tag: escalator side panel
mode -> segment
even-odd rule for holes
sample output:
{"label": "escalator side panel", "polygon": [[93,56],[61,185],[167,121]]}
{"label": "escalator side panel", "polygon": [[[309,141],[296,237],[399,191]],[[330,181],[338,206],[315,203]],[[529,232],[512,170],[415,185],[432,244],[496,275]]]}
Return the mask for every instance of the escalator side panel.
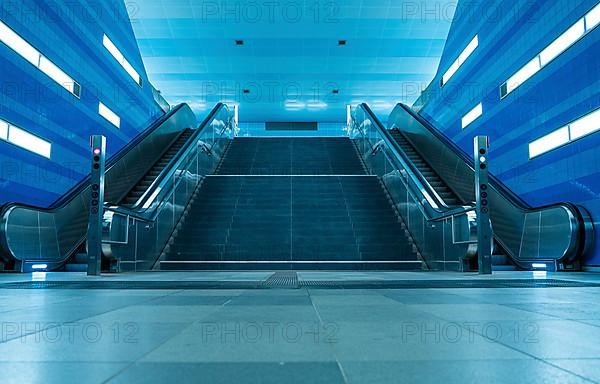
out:
{"label": "escalator side panel", "polygon": [[[55,208],[47,209],[22,205],[10,205],[3,212],[0,224],[0,252],[9,263],[16,263],[41,261],[50,265],[59,265],[70,257],[84,241],[87,228],[87,215],[90,197],[90,187],[83,185],[80,191]],[[196,118],[189,106],[184,105],[176,109],[159,125],[150,132],[134,147],[130,149],[108,168],[106,175],[106,201],[117,201],[130,191],[132,187],[148,170],[164,150],[164,146],[169,144],[183,129],[196,126]],[[41,223],[49,223],[43,227]]]}
{"label": "escalator side panel", "polygon": [[[489,193],[492,223],[496,239],[513,260],[521,267],[530,268],[537,262],[560,265],[571,262],[582,253],[586,242],[581,239],[581,214],[573,205],[562,204],[532,209],[497,182],[493,180]],[[406,106],[398,105],[388,119],[389,129],[399,129],[422,157],[464,202],[474,201],[474,170],[468,161],[459,150],[436,135],[413,115]],[[587,232],[584,237],[594,236]]]}

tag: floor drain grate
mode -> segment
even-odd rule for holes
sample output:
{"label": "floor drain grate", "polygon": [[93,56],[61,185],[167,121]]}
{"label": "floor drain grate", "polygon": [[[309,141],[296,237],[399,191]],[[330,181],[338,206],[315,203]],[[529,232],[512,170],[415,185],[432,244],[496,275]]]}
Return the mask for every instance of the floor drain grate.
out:
{"label": "floor drain grate", "polygon": [[266,288],[283,288],[294,289],[299,288],[299,284],[298,277],[296,272],[277,272],[270,276],[262,285]]}
{"label": "floor drain grate", "polygon": [[298,274],[295,272],[289,272],[276,272],[263,283],[263,287],[268,288],[291,288],[293,289],[301,287],[298,282]]}

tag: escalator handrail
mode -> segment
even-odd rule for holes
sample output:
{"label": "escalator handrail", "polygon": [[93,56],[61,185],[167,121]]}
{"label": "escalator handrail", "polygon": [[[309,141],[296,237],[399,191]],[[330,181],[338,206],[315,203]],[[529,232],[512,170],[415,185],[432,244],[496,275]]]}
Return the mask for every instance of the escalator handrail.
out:
{"label": "escalator handrail", "polygon": [[425,189],[429,195],[436,200],[436,204],[442,209],[431,207],[437,214],[428,219],[437,220],[440,216],[445,216],[449,210],[454,210],[454,208],[448,206],[411,161],[405,159],[404,152],[388,131],[366,103],[364,103],[359,105],[375,124],[376,128],[382,136],[387,147],[392,149],[392,152],[397,160],[401,162],[403,168],[407,169],[407,174],[420,189],[421,195]]}
{"label": "escalator handrail", "polygon": [[165,179],[170,177],[175,171],[183,159],[195,148],[194,144],[202,134],[207,126],[222,109],[229,111],[229,109],[227,105],[223,103],[217,103],[208,115],[173,158],[170,163],[166,166],[138,200],[131,208],[132,210],[136,210],[139,206],[144,204],[147,199],[152,195],[157,187],[161,187],[164,183]]}
{"label": "escalator handrail", "polygon": [[[168,189],[163,189],[168,182],[180,168],[180,165],[193,150],[197,149],[197,144],[198,139],[218,114],[223,109],[229,113],[229,107],[223,103],[218,103],[195,131],[196,131],[188,140],[186,144],[173,159],[146,191],[133,207],[115,206],[105,207],[106,210],[132,217],[142,221],[152,221],[153,217],[156,212],[149,212],[149,208],[140,208],[156,190],[164,191],[166,195],[174,188],[176,188],[179,182]],[[227,124],[221,132],[222,137],[230,123],[229,118]]]}
{"label": "escalator handrail", "polygon": [[[533,207],[527,203],[501,182],[498,178],[493,175],[489,175],[491,186],[518,208],[522,210],[525,214],[539,212],[552,209],[562,208],[568,211],[574,218],[577,222],[576,234],[577,236],[575,254],[572,258],[579,257],[585,252],[588,241],[588,230],[589,226],[582,212],[579,207],[572,203],[566,202],[562,202]],[[441,132],[434,128],[432,123],[411,108],[402,103],[398,103],[397,107],[399,106],[418,122],[421,126],[445,145],[474,172],[474,160],[469,157],[463,150]],[[495,238],[508,254],[512,254],[500,238]],[[514,261],[521,262],[516,255],[511,255]],[[402,127],[394,127],[400,129]]]}
{"label": "escalator handrail", "polygon": [[[0,219],[4,217],[8,211],[14,208],[22,208],[36,210],[40,212],[51,213],[59,210],[79,195],[89,186],[90,180],[90,175],[88,175],[77,184],[48,207],[42,207],[24,203],[15,202],[6,204],[0,207]],[[163,115],[158,119],[147,129],[141,132],[129,143],[121,149],[106,162],[106,172],[112,167],[132,149],[157,129],[170,118],[186,105],[180,104],[169,112]]]}
{"label": "escalator handrail", "polygon": [[[530,212],[539,211],[552,208],[563,207],[572,210],[578,215],[580,215],[579,209],[574,204],[567,202],[562,202],[533,207],[517,195],[495,176],[490,174],[489,176],[491,185],[505,196],[512,200],[513,203],[521,208]],[[431,123],[421,115],[415,112],[409,107],[401,103],[397,103],[401,107],[413,117],[432,134],[446,145],[474,171],[474,160],[464,153],[464,151],[442,133],[433,127]]]}

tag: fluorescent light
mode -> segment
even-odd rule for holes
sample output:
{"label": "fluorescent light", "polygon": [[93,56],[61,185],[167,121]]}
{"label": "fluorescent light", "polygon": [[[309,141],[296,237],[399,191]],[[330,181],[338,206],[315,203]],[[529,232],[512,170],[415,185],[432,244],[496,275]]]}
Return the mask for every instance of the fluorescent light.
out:
{"label": "fluorescent light", "polygon": [[482,103],[480,103],[464,116],[462,120],[462,128],[464,129],[480,117],[483,113]]}
{"label": "fluorescent light", "polygon": [[116,127],[120,129],[120,117],[102,103],[100,101],[99,106],[99,114]]}
{"label": "fluorescent light", "polygon": [[120,63],[125,60],[124,56],[122,54],[119,50],[109,38],[105,35],[103,37],[103,44],[104,46],[115,59]]}
{"label": "fluorescent light", "polygon": [[43,55],[40,59],[39,69],[51,78],[70,92],[70,93],[75,94],[75,81],[66,74],[58,67],[44,56]]}
{"label": "fluorescent light", "polygon": [[585,33],[585,27],[584,20],[580,19],[579,21],[565,32],[540,53],[540,59],[542,68],[558,56],[581,38]]}
{"label": "fluorescent light", "polygon": [[596,132],[600,131],[600,109],[598,109],[571,123],[567,126],[561,128],[529,144],[530,159],[552,150],[556,148],[570,143]]}
{"label": "fluorescent light", "polygon": [[46,264],[33,264],[31,268],[35,270],[46,269],[48,268],[48,265]]}
{"label": "fluorescent light", "polygon": [[600,23],[600,5],[598,5],[581,19],[580,19],[545,48],[506,82],[501,87],[501,98],[505,97],[521,85],[527,80],[572,46]]}
{"label": "fluorescent light", "polygon": [[478,36],[477,34],[470,42],[465,49],[461,52],[459,56],[452,64],[442,77],[442,85],[445,85],[450,79],[474,52],[479,45]]}
{"label": "fluorescent light", "polygon": [[17,34],[3,23],[0,21],[0,40],[32,64],[75,96],[80,97],[81,88],[76,82],[57,66],[33,47]]}
{"label": "fluorescent light", "polygon": [[5,140],[5,141],[8,140],[8,133],[9,127],[8,123],[5,122],[0,120],[0,139]]}
{"label": "fluorescent light", "polygon": [[461,65],[467,60],[476,49],[477,48],[479,43],[477,34],[474,38],[460,55],[458,60]]}
{"label": "fluorescent light", "polygon": [[309,109],[323,109],[328,107],[328,104],[327,104],[323,102],[310,102],[306,104]]}
{"label": "fluorescent light", "polygon": [[298,110],[306,108],[306,104],[301,102],[295,101],[288,101],[286,102],[285,103],[285,108],[289,110]]}
{"label": "fluorescent light", "polygon": [[123,68],[126,72],[138,85],[142,86],[142,80],[139,74],[128,61],[121,52],[105,33],[103,37],[103,45],[107,50],[117,61]]}
{"label": "fluorescent light", "polygon": [[8,135],[8,142],[9,142],[22,148],[50,159],[51,153],[51,143],[48,142],[32,134],[17,127],[10,125]]}
{"label": "fluorescent light", "polygon": [[547,267],[547,265],[542,263],[533,263],[532,266],[534,268],[541,268],[546,269]]}
{"label": "fluorescent light", "polygon": [[40,53],[32,46],[17,34],[4,23],[0,21],[0,40],[29,62],[37,67],[39,64]]}
{"label": "fluorescent light", "polygon": [[600,22],[600,4],[590,11],[585,17],[586,23],[586,31],[589,31],[596,27]]}
{"label": "fluorescent light", "polygon": [[529,153],[530,159],[569,143],[569,131],[568,127],[563,127],[541,138],[534,141],[529,144]]}
{"label": "fluorescent light", "polygon": [[571,141],[573,141],[583,137],[600,130],[600,109],[599,109],[574,122],[569,125],[570,131],[570,137]]}
{"label": "fluorescent light", "polygon": [[514,75],[507,81],[507,94],[509,94],[538,72],[541,68],[539,56],[535,56],[537,57],[531,61],[522,68]]}
{"label": "fluorescent light", "polygon": [[450,79],[458,70],[460,68],[460,64],[458,60],[456,60],[450,67],[443,76],[443,84],[446,84]]}
{"label": "fluorescent light", "polygon": [[128,61],[124,60],[122,63],[122,65],[125,70],[134,80],[137,84],[141,84],[141,79],[138,73],[137,72],[131,65]]}

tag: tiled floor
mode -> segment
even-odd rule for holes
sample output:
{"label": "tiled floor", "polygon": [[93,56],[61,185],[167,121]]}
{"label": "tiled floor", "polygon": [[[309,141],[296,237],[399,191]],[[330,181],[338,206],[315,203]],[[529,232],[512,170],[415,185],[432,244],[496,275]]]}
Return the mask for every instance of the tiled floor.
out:
{"label": "tiled floor", "polygon": [[[0,289],[0,370],[2,383],[328,383],[587,383],[600,381],[600,287],[572,288],[475,288],[372,290],[293,289],[212,290]],[[108,276],[96,279],[131,280],[220,280],[225,281],[264,280],[271,276],[269,272],[237,273],[156,273]],[[452,273],[303,273],[298,278],[311,280],[360,279],[478,279],[482,277]],[[87,280],[85,276],[74,274],[35,275],[36,280]],[[548,275],[552,278],[600,282],[600,276],[592,274]],[[530,273],[501,273],[483,279],[532,278]],[[0,275],[0,283],[32,280],[33,275]]]}

